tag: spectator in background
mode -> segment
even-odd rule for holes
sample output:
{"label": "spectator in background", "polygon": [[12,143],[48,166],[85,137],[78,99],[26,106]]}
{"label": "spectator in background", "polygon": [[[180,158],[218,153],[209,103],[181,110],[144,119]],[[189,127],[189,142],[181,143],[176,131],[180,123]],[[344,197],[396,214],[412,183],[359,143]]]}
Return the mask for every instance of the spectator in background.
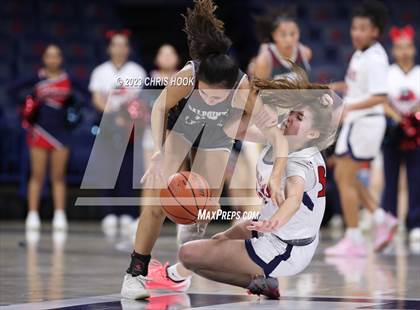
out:
{"label": "spectator in background", "polygon": [[180,63],[180,59],[178,53],[175,48],[175,47],[169,44],[163,44],[158,50],[154,62],[156,69],[150,72],[150,77],[158,77],[169,78],[174,75],[177,71]]}
{"label": "spectator in background", "polygon": [[[180,58],[174,46],[167,44],[163,44],[158,50],[156,55],[154,61],[156,68],[149,73],[151,78],[171,78],[178,71],[178,67],[180,63]],[[146,169],[151,157],[153,153],[153,138],[151,132],[150,123],[147,127],[144,134],[143,145],[145,153],[145,165]],[[149,89],[153,89],[157,91],[149,91],[146,99],[149,103],[150,110],[154,102],[160,94],[161,90],[163,90],[166,85],[162,82],[161,84],[153,83],[147,86]]]}
{"label": "spectator in background", "polygon": [[[31,111],[31,122],[23,121],[27,130],[27,143],[29,147],[31,172],[28,187],[28,206],[29,210],[26,220],[26,230],[39,230],[41,225],[40,218],[38,213],[41,194],[49,159],[50,161],[50,174],[54,207],[54,215],[52,225],[54,230],[66,230],[68,226],[65,212],[66,192],[66,171],[69,152],[68,144],[71,132],[66,121],[66,107],[74,102],[74,97],[72,93],[73,88],[79,84],[71,79],[62,67],[63,61],[62,50],[56,44],[48,44],[42,56],[43,66],[34,76],[17,81],[10,87],[9,92],[17,98],[19,92],[31,88],[32,99],[40,105]],[[27,101],[25,108],[32,104]]]}
{"label": "spectator in background", "polygon": [[290,10],[271,9],[269,13],[264,16],[260,16],[256,18],[257,28],[257,32],[262,43],[260,50],[255,60],[253,69],[255,77],[266,79],[277,79],[282,75],[291,72],[291,67],[289,61],[291,61],[303,68],[308,74],[310,70],[310,61],[312,57],[312,52],[310,48],[300,43],[300,30],[296,20],[295,14]]}
{"label": "spectator in background", "polygon": [[[92,100],[95,107],[102,115],[102,122],[107,124],[106,128],[101,128],[101,133],[108,132],[110,138],[107,149],[102,150],[103,157],[109,157],[116,153],[115,149],[124,148],[125,154],[114,190],[107,191],[107,196],[133,196],[132,190],[133,188],[132,180],[133,172],[133,157],[134,147],[131,141],[126,150],[123,142],[128,130],[131,134],[132,126],[132,121],[124,117],[127,113],[129,104],[137,99],[141,88],[141,81],[144,81],[146,74],[145,70],[139,65],[128,59],[130,52],[129,35],[129,31],[110,31],[106,34],[109,41],[108,52],[110,59],[97,67],[92,72],[89,85],[89,89],[92,94]],[[120,231],[124,234],[129,232],[134,209],[120,206],[105,209],[106,215],[102,221],[102,227],[105,234],[113,236],[117,231],[119,217]]]}
{"label": "spectator in background", "polygon": [[382,198],[382,207],[395,216],[397,215],[398,187],[400,167],[403,162],[406,166],[408,189],[408,209],[407,227],[410,231],[409,238],[411,242],[420,242],[420,193],[418,189],[420,182],[420,72],[420,66],[415,64],[416,49],[414,43],[414,30],[410,25],[403,28],[392,27],[390,33],[392,44],[392,53],[395,59],[395,63],[390,68],[388,76],[388,94],[389,102],[384,106],[387,117],[387,132],[383,146],[385,185]]}

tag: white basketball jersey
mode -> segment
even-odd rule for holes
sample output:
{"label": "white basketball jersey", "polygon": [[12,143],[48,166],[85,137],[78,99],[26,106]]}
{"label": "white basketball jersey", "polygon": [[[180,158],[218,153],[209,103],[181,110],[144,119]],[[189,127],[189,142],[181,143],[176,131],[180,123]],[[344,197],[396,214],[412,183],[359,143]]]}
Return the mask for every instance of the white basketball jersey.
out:
{"label": "white basketball jersey", "polygon": [[408,72],[406,74],[397,64],[393,64],[390,68],[388,75],[388,94],[390,101],[392,105],[396,110],[402,114],[410,114],[413,109],[420,104],[420,67],[418,64]]}
{"label": "white basketball jersey", "polygon": [[[315,236],[318,232],[321,224],[325,209],[325,202],[326,170],[325,163],[322,156],[316,147],[311,147],[289,154],[284,177],[280,188],[284,191],[285,182],[287,178],[294,176],[301,176],[305,181],[305,193],[299,209],[287,223],[273,233],[285,240],[309,238]],[[257,163],[257,193],[265,202],[260,214],[260,219],[269,219],[279,209],[272,201],[267,186],[273,167],[271,155],[271,149],[268,145],[263,151]]]}
{"label": "white basketball jersey", "polygon": [[[389,66],[388,57],[385,50],[380,43],[375,43],[367,49],[363,51],[359,50],[355,51],[352,57],[346,74],[345,81],[347,86],[347,90],[344,99],[344,103],[349,105],[362,102],[373,95],[382,95],[387,94],[387,78]],[[345,121],[350,121],[356,118],[369,114],[383,114],[383,107],[381,103],[375,106],[370,108],[352,111],[346,117]]]}

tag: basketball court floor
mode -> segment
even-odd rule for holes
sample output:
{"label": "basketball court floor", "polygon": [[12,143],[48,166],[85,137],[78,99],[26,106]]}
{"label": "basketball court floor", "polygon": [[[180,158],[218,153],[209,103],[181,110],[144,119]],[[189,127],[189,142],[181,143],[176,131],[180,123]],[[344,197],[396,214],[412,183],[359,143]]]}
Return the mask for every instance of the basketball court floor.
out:
{"label": "basketball court floor", "polygon": [[[120,238],[110,239],[102,234],[99,224],[87,223],[72,223],[68,234],[52,234],[50,228],[45,223],[41,234],[26,234],[22,223],[8,223],[0,223],[0,309],[184,309],[386,309],[420,309],[420,249],[416,246],[409,246],[400,235],[382,255],[371,253],[366,259],[334,258],[325,258],[321,251],[340,237],[340,232],[323,231],[321,244],[310,266],[302,273],[293,277],[280,279],[281,300],[276,301],[250,296],[242,289],[210,281],[194,275],[192,287],[185,295],[171,292],[155,291],[147,301],[137,301],[121,300],[119,294],[123,274],[128,265],[132,241]],[[176,257],[175,225],[168,223],[164,228],[162,235],[152,256],[162,261],[168,260],[173,262]],[[222,225],[212,224],[209,234],[224,229]]]}

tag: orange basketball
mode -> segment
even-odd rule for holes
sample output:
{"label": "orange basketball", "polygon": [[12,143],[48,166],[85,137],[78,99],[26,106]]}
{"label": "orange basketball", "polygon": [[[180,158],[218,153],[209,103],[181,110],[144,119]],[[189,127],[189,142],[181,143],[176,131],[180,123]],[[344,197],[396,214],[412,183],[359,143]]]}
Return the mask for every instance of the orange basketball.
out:
{"label": "orange basketball", "polygon": [[205,178],[196,173],[186,171],[182,171],[169,177],[168,182],[168,188],[160,190],[160,198],[162,207],[169,219],[178,224],[191,224],[196,221],[200,209],[205,209],[208,200],[210,196],[209,186]]}

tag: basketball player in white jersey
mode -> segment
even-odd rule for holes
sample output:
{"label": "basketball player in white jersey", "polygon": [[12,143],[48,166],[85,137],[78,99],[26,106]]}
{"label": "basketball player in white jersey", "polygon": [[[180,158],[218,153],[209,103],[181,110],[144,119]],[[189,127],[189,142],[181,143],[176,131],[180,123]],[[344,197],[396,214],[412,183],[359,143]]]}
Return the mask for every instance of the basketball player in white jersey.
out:
{"label": "basketball player in white jersey", "polygon": [[[318,243],[318,235],[325,208],[325,193],[326,171],[324,159],[319,152],[332,143],[335,135],[333,112],[333,99],[327,86],[311,84],[304,78],[300,77],[300,81],[284,77],[276,81],[256,80],[256,88],[270,90],[273,104],[282,107],[284,102],[291,100],[300,103],[291,112],[278,130],[288,138],[290,152],[281,188],[286,196],[283,204],[277,207],[270,200],[270,192],[266,186],[273,168],[272,151],[271,146],[267,146],[260,156],[257,166],[257,192],[265,200],[258,221],[245,220],[224,232],[217,234],[210,240],[191,241],[181,247],[179,256],[184,265],[198,274],[209,279],[246,288],[253,294],[264,295],[270,298],[279,298],[278,282],[276,277],[295,275],[307,267],[313,256]],[[245,138],[253,136],[253,140],[261,142],[262,135],[250,128]]]}
{"label": "basketball player in white jersey", "polygon": [[386,52],[378,41],[384,29],[387,12],[384,6],[380,1],[372,1],[362,3],[353,13],[351,29],[351,36],[353,44],[356,49],[351,59],[347,72],[345,82],[333,84],[333,88],[347,88],[344,100],[343,122],[341,131],[337,140],[335,151],[337,158],[335,170],[335,177],[339,188],[341,205],[347,229],[344,238],[336,245],[326,249],[325,254],[336,256],[365,256],[367,252],[362,234],[358,227],[359,221],[359,208],[360,204],[366,207],[373,213],[373,217],[376,224],[375,243],[375,249],[379,251],[385,247],[391,240],[396,229],[397,222],[394,217],[380,209],[368,190],[357,178],[357,174],[362,162],[373,160],[378,155],[385,132],[385,121],[383,109],[383,104],[386,100],[387,87],[388,59]]}

